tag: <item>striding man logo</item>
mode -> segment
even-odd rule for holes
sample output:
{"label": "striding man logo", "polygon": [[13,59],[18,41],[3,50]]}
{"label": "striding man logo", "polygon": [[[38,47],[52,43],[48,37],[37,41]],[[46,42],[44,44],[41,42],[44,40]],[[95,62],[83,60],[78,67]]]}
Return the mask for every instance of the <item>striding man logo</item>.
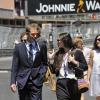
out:
{"label": "striding man logo", "polygon": [[85,12],[84,7],[84,0],[79,0],[78,6],[77,9],[77,13],[83,12],[84,13]]}

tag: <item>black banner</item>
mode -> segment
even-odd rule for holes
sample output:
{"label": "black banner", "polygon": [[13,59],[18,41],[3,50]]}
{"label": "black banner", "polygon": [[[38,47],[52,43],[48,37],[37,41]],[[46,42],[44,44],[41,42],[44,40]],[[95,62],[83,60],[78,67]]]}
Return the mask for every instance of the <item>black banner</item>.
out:
{"label": "black banner", "polygon": [[100,0],[28,0],[28,15],[50,15],[65,14],[70,14],[85,13],[91,13],[100,12]]}

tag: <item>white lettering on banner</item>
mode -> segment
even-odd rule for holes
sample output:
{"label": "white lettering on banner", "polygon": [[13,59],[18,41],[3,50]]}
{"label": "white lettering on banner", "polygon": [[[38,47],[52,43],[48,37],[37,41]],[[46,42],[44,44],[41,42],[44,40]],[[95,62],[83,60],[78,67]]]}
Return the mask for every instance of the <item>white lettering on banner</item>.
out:
{"label": "white lettering on banner", "polygon": [[61,4],[55,5],[57,4],[49,5],[44,4],[44,6],[41,2],[40,5],[39,9],[36,9],[37,14],[38,13],[42,13],[41,12],[45,13],[50,12],[48,13],[53,12],[64,12],[62,11],[68,12],[66,11],[70,12],[75,11],[75,4]]}
{"label": "white lettering on banner", "polygon": [[96,10],[100,10],[100,4],[97,2],[95,9]]}
{"label": "white lettering on banner", "polygon": [[58,12],[56,11],[60,12],[60,5],[55,5],[55,12]]}
{"label": "white lettering on banner", "polygon": [[99,2],[96,2],[96,0],[92,1],[86,1],[86,6],[88,11],[91,10],[100,10],[100,6]]}
{"label": "white lettering on banner", "polygon": [[66,7],[67,9],[66,5],[61,5],[61,9],[62,7],[61,12],[66,11]]}
{"label": "white lettering on banner", "polygon": [[52,12],[54,12],[54,5],[50,6],[52,5],[49,5],[49,11],[48,11],[49,13],[52,9]]}
{"label": "white lettering on banner", "polygon": [[75,11],[74,7],[75,5],[76,4],[71,4],[70,7],[70,11]]}

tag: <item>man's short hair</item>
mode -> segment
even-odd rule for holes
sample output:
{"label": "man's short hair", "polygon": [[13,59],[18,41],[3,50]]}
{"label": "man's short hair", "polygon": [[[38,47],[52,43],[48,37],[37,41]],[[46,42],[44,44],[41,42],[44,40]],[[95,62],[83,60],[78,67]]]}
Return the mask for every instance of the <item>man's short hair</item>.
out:
{"label": "man's short hair", "polygon": [[34,23],[27,25],[26,28],[26,32],[31,32],[29,31],[33,28],[36,28],[39,34],[41,32],[41,28],[38,24]]}

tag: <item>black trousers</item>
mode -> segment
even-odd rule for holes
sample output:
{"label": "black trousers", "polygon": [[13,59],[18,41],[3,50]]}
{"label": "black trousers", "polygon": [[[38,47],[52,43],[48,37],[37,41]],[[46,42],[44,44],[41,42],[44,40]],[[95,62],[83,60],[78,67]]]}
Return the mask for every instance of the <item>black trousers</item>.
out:
{"label": "black trousers", "polygon": [[28,81],[24,88],[22,89],[18,89],[19,96],[19,100],[42,100],[42,86],[40,87],[38,87],[32,84],[32,82]]}
{"label": "black trousers", "polygon": [[62,78],[63,79],[58,79],[57,82],[57,86],[56,84],[57,88],[56,92],[57,98],[57,100],[80,100],[81,94],[78,90],[78,87],[77,80],[72,79]]}

